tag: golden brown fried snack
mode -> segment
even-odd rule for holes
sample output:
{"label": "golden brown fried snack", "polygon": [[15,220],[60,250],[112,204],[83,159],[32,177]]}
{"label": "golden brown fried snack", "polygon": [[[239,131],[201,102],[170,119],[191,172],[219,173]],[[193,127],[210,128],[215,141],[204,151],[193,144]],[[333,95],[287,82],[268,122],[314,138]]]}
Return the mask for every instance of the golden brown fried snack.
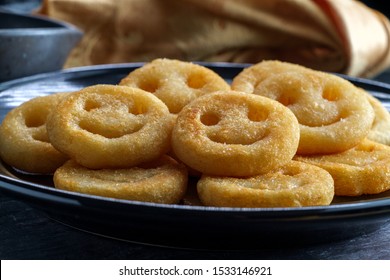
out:
{"label": "golden brown fried snack", "polygon": [[180,160],[190,167],[203,173],[224,176],[251,176],[270,171],[290,161],[295,154],[299,140],[299,128],[297,120],[291,111],[279,103],[264,97],[233,91],[223,91],[202,96],[185,106],[178,116],[172,134],[172,147],[175,154]]}
{"label": "golden brown fried snack", "polygon": [[203,66],[188,62],[170,59],[156,59],[133,71],[126,77],[121,80],[120,85],[129,86],[139,88],[152,93],[165,103],[171,113],[176,114],[187,104],[199,96],[220,90],[226,90],[230,89],[229,84],[215,72]]}
{"label": "golden brown fried snack", "polygon": [[313,165],[302,163],[295,161],[291,161],[280,168],[265,174],[251,177],[243,178],[204,176],[198,181],[197,188],[199,196],[203,204],[209,206],[236,207],[295,207],[308,206],[329,205],[333,199],[334,193],[334,189],[333,180],[329,173],[324,170]]}
{"label": "golden brown fried snack", "polygon": [[171,133],[174,123],[174,119],[163,102],[151,94],[142,90],[123,86],[105,85],[95,85],[83,89],[70,95],[61,102],[54,112],[49,116],[47,124],[48,135],[52,145],[83,166],[94,169],[107,168],[125,168],[135,166],[141,163],[156,159],[169,150]]}
{"label": "golden brown fried snack", "polygon": [[340,196],[357,196],[365,194],[375,194],[383,192],[390,189],[390,147],[385,145],[368,140],[364,140],[362,143],[351,149],[341,153],[330,155],[306,156],[296,156],[294,159],[321,167],[329,172],[333,176],[335,187],[335,195]]}
{"label": "golden brown fried snack", "polygon": [[323,153],[335,153],[347,150],[358,144],[368,135],[374,119],[374,112],[366,97],[359,92],[359,89],[349,82],[337,76],[316,71],[303,70],[305,71],[285,72],[271,75],[256,86],[254,94],[261,95],[278,101],[287,107],[294,113],[298,120],[300,125],[300,141],[297,153],[303,155]]}
{"label": "golden brown fried snack", "polygon": [[369,139],[383,144],[390,145],[390,113],[383,105],[379,100],[370,94],[364,91],[366,94],[369,102],[374,110],[375,116],[371,129],[367,137]]}
{"label": "golden brown fried snack", "polygon": [[312,70],[303,66],[296,64],[284,62],[277,60],[265,60],[244,69],[233,79],[231,86],[232,90],[240,91],[248,93],[254,93],[261,82],[262,82],[271,76],[277,74],[288,72],[303,73]]}
{"label": "golden brown fried snack", "polygon": [[68,161],[54,173],[54,183],[56,188],[70,191],[83,193],[100,196],[140,201],[170,204],[178,203],[183,197],[186,191],[187,185],[187,172],[185,167],[168,156],[165,156],[153,162],[138,167],[134,167],[127,169],[110,169],[92,170],[82,166],[71,160]]}
{"label": "golden brown fried snack", "polygon": [[232,85],[233,89],[264,96],[274,99],[285,105],[294,112],[300,124],[301,137],[297,153],[301,154],[334,153],[343,151],[353,147],[363,140],[368,134],[374,119],[374,113],[372,108],[362,95],[359,89],[349,82],[337,76],[314,70],[299,65],[278,61],[263,61],[244,70],[234,78]]}
{"label": "golden brown fried snack", "polygon": [[6,163],[20,170],[32,173],[52,173],[69,158],[54,148],[49,141],[46,130],[46,123],[47,117],[50,112],[60,101],[68,93],[59,93],[46,96],[37,97],[26,102],[15,108],[8,113],[4,119],[0,127],[0,156]]}

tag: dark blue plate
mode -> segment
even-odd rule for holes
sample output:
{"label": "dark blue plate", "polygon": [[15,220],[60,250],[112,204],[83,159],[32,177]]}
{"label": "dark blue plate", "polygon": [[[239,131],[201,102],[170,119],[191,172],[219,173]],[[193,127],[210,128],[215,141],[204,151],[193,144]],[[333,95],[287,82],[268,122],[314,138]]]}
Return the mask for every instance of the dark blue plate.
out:
{"label": "dark blue plate", "polygon": [[[55,220],[88,232],[124,240],[164,246],[170,246],[188,248],[243,249],[254,249],[273,246],[293,246],[310,243],[328,242],[352,237],[374,231],[390,219],[390,191],[377,195],[348,198],[336,198],[330,206],[294,208],[222,208],[182,205],[164,205],[99,197],[54,189],[51,176],[34,176],[18,172],[0,162],[0,190],[30,204],[38,209],[42,210]],[[0,84],[0,119],[12,108],[33,97],[58,92],[73,91],[94,84],[116,84],[131,71],[143,64],[138,63],[95,66],[78,68],[38,75],[11,81]],[[387,108],[390,103],[390,85],[365,79],[342,76],[358,86],[366,89],[381,100]],[[202,63],[229,81],[248,65],[223,63]]]}

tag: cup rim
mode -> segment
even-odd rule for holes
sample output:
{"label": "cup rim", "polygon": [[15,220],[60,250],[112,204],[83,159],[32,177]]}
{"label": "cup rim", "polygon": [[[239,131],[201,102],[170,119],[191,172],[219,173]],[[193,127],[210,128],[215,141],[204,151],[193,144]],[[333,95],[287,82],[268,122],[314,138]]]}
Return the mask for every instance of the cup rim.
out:
{"label": "cup rim", "polygon": [[56,33],[65,31],[69,32],[70,31],[74,33],[78,33],[82,36],[82,31],[78,28],[72,24],[62,21],[50,18],[46,16],[42,15],[37,15],[23,14],[14,12],[10,12],[6,11],[0,9],[0,19],[4,15],[10,16],[18,18],[23,19],[23,18],[28,19],[42,23],[47,23],[49,26],[29,27],[3,28],[0,28],[0,34],[7,34],[11,31],[13,34],[18,33],[18,34],[26,32],[26,35],[31,32],[36,33],[42,33],[42,32],[46,34],[52,32]]}

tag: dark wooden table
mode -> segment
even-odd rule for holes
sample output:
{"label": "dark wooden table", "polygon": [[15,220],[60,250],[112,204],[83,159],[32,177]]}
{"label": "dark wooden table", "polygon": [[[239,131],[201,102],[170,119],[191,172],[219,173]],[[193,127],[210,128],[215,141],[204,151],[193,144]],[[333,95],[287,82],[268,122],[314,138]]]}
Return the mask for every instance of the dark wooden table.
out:
{"label": "dark wooden table", "polygon": [[115,259],[242,259],[320,259],[325,260],[332,259],[336,260],[345,259],[390,259],[390,222],[385,223],[375,232],[347,240],[323,244],[298,247],[270,248],[260,250],[232,251],[205,251],[165,248],[115,240],[80,231],[57,222],[53,220],[43,213],[32,208],[26,204],[0,193],[0,259]]}

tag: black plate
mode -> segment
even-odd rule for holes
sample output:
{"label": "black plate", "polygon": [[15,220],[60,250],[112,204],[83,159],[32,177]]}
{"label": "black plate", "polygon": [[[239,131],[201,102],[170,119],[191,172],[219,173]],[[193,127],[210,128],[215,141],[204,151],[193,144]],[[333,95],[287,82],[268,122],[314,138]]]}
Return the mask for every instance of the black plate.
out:
{"label": "black plate", "polygon": [[[54,189],[51,176],[33,176],[17,172],[2,162],[0,168],[0,190],[7,194],[12,195],[44,211],[56,220],[83,230],[110,237],[136,242],[167,246],[195,248],[243,249],[325,242],[348,238],[374,231],[386,221],[390,220],[390,191],[378,195],[339,199],[334,201],[330,206],[293,208],[260,208],[252,209],[222,208],[182,205],[165,205],[106,198],[63,191]],[[142,64],[121,64],[86,67],[33,76],[0,84],[0,114],[1,120],[8,111],[23,102],[36,96],[76,90],[89,85],[98,84],[116,84],[131,71]],[[387,108],[390,103],[390,85],[368,80],[343,76],[357,85],[368,90],[382,101]],[[229,81],[247,65],[221,63],[203,64],[214,70]]]}

